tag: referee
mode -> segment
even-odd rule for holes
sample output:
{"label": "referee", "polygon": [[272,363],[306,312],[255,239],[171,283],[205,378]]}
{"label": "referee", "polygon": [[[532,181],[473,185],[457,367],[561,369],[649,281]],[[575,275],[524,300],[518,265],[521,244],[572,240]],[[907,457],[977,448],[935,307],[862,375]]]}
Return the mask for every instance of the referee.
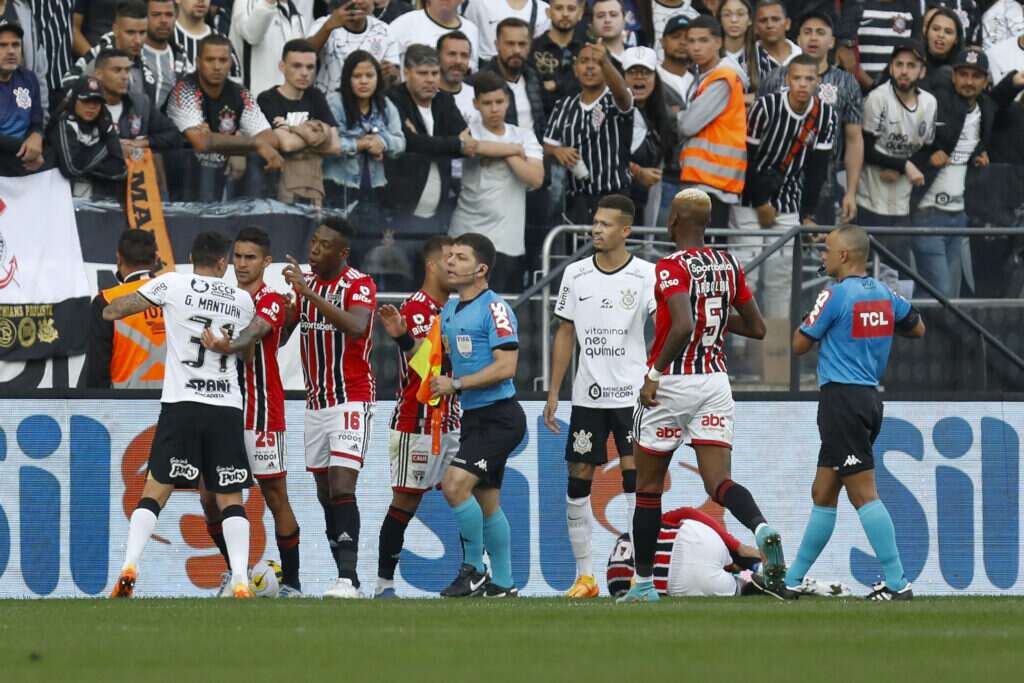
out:
{"label": "referee", "polygon": [[886,367],[894,333],[917,339],[925,334],[925,326],[918,312],[906,301],[877,280],[866,275],[865,267],[869,249],[868,235],[860,228],[846,225],[829,233],[822,258],[824,268],[835,283],[821,292],[802,325],[793,333],[792,348],[798,356],[807,353],[815,342],[820,342],[818,369],[820,395],[817,419],[821,441],[816,475],[812,488],[813,509],[795,560],[789,567],[783,589],[777,591],[755,576],[755,586],[781,599],[793,599],[801,595],[805,576],[829,540],[835,525],[839,492],[844,486],[884,572],[884,581],[876,584],[866,599],[880,601],[913,599],[911,586],[904,574],[891,517],[877,494],[874,475],[873,444],[881,428],[884,407],[876,386]]}

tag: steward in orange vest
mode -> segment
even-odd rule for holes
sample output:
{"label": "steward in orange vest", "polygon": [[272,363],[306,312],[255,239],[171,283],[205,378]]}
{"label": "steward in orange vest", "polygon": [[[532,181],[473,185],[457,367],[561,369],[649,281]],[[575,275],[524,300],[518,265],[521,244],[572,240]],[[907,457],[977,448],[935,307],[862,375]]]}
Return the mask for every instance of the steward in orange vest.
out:
{"label": "steward in orange vest", "polygon": [[721,56],[721,26],[711,17],[701,17],[690,23],[688,35],[691,57],[699,69],[697,84],[691,91],[687,108],[679,114],[679,132],[686,141],[680,153],[681,181],[684,186],[694,186],[707,192],[713,199],[712,227],[726,227],[728,223],[728,206],[739,203],[744,187],[747,165],[746,135],[747,131],[746,110],[744,101],[745,77],[741,70],[723,62]]}
{"label": "steward in orange vest", "polygon": [[118,277],[120,284],[102,291],[93,299],[85,366],[79,386],[94,388],[159,389],[163,384],[166,341],[163,311],[157,306],[114,322],[103,321],[102,309],[116,298],[136,291],[150,278],[156,259],[156,245],[151,232],[140,230],[126,230],[118,243]]}

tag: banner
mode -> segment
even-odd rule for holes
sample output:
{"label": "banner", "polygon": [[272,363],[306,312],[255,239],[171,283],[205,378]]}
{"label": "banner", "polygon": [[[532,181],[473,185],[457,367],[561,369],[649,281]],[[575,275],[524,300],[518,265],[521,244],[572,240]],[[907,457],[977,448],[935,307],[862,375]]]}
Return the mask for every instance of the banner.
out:
{"label": "banner", "polygon": [[[158,402],[0,400],[0,598],[103,596],[109,591],[121,565],[130,515],[139,498],[159,407]],[[1021,573],[1020,436],[1024,405],[997,403],[890,402],[876,448],[878,490],[893,518],[904,567],[918,595],[1024,595]],[[543,425],[543,402],[525,402],[528,434],[508,463],[501,500],[512,529],[514,579],[525,595],[554,596],[569,588],[576,575],[565,519],[566,469],[563,457],[570,406],[563,401],[558,412],[563,434],[555,435]],[[768,518],[781,531],[787,557],[794,558],[811,508],[810,491],[817,459],[816,404],[807,402],[739,402],[732,476],[751,490]],[[140,565],[138,596],[204,596],[218,586],[222,561],[207,534],[196,493],[176,492],[163,512]],[[434,597],[457,573],[462,553],[450,510],[439,492],[430,492],[409,527],[396,578],[400,596]],[[301,528],[301,578],[305,593],[319,596],[337,577],[311,475],[305,472],[302,449],[303,404],[287,402],[288,492]],[[376,572],[378,531],[391,499],[387,446],[391,401],[377,406],[370,447],[357,489],[361,518],[359,572],[365,590],[372,590]],[[863,594],[882,575],[854,510],[842,496],[834,537],[808,575],[846,583]],[[595,563],[604,593],[603,566],[617,535],[627,528],[617,458],[597,472],[592,493]],[[663,503],[666,510],[683,505],[709,506],[690,448],[676,453]],[[252,531],[250,560],[277,558],[272,518],[257,488],[245,500]],[[744,543],[753,544],[751,534],[726,513],[721,519]]]}
{"label": "banner", "polygon": [[0,360],[11,361],[37,359],[82,353],[86,346],[90,288],[86,275],[75,219],[70,186],[57,169],[22,177],[0,177]]}
{"label": "banner", "polygon": [[163,265],[160,273],[174,271],[175,263],[173,250],[164,216],[157,171],[152,152],[148,147],[126,156],[127,180],[126,215],[131,228],[145,230],[153,233],[157,244],[158,256]]}

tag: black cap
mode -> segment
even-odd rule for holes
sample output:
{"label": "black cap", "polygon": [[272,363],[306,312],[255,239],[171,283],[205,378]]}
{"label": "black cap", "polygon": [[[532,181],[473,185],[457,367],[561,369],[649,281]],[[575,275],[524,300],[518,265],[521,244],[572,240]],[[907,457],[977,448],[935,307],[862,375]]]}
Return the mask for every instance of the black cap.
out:
{"label": "black cap", "polygon": [[972,68],[987,74],[989,71],[989,62],[985,53],[981,50],[968,48],[960,51],[952,62],[952,68],[955,70],[959,68]]}
{"label": "black cap", "polygon": [[804,23],[811,19],[817,19],[823,22],[834,32],[834,20],[829,12],[818,10],[810,10],[799,17],[796,28],[798,33],[802,28]]}
{"label": "black cap", "polygon": [[899,52],[912,52],[921,62],[926,62],[925,53],[923,46],[919,41],[912,39],[904,39],[895,45],[892,51],[890,61],[894,59]]}
{"label": "black cap", "polygon": [[690,21],[685,15],[678,14],[669,18],[664,28],[663,35],[668,35],[677,31],[688,29]]}
{"label": "black cap", "polygon": [[71,95],[77,100],[82,101],[97,100],[104,101],[104,96],[99,82],[96,78],[89,76],[81,76],[73,85],[71,89]]}
{"label": "black cap", "polygon": [[9,31],[16,33],[20,38],[24,38],[24,31],[20,23],[4,19],[0,21],[0,32]]}

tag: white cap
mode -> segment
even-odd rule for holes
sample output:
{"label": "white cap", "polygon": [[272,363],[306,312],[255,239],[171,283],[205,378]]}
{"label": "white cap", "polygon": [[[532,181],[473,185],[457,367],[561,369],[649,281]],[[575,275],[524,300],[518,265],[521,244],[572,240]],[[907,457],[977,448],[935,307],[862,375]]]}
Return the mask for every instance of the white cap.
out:
{"label": "white cap", "polygon": [[640,66],[652,71],[656,71],[657,65],[657,55],[655,50],[647,47],[640,46],[630,48],[624,51],[621,58],[621,62],[624,72],[635,66]]}

